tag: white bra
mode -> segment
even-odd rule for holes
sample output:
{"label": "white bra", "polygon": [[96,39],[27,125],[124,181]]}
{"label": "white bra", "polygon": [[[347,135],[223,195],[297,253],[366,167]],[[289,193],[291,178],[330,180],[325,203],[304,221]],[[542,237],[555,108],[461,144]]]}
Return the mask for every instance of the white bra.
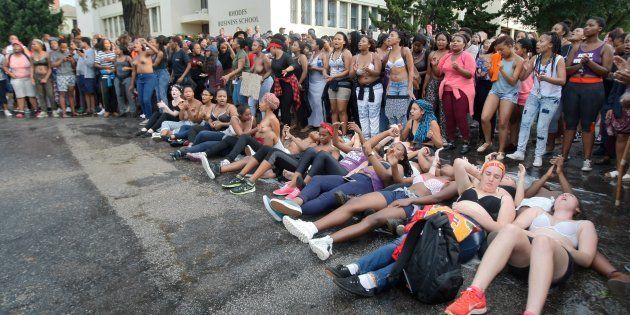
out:
{"label": "white bra", "polygon": [[577,235],[580,221],[562,221],[557,223],[553,225],[551,223],[550,215],[546,213],[540,213],[532,222],[529,228],[530,231],[534,231],[537,229],[544,228],[552,230],[557,233],[565,237],[571,241],[575,248],[579,247],[578,246],[578,239]]}

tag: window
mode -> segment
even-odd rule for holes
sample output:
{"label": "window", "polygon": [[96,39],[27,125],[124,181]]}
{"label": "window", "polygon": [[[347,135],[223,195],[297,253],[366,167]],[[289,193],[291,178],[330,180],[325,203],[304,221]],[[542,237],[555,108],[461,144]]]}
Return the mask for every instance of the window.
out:
{"label": "window", "polygon": [[340,20],[339,27],[347,29],[348,27],[348,3],[346,2],[340,2],[340,7],[339,18]]}
{"label": "window", "polygon": [[315,24],[319,26],[324,26],[324,0],[315,0]]}
{"label": "window", "polygon": [[109,37],[109,32],[108,19],[103,19],[104,27],[104,33],[108,35]]}
{"label": "window", "polygon": [[302,0],[301,3],[301,23],[304,24],[311,24],[311,14],[312,10],[311,1],[313,0]]}
{"label": "window", "polygon": [[201,0],[200,8],[203,9],[208,9],[208,0]]}
{"label": "window", "polygon": [[298,23],[298,19],[297,14],[298,16],[297,5],[297,0],[291,0],[290,5],[290,14],[291,14],[290,18],[290,22],[294,24],[296,24]]}
{"label": "window", "polygon": [[159,6],[158,6],[149,9],[150,13],[150,31],[153,33],[157,33],[161,32],[160,8]]}
{"label": "window", "polygon": [[368,30],[369,12],[369,7],[365,6],[362,6],[361,26],[361,30],[362,29],[366,31]]}
{"label": "window", "polygon": [[351,7],[351,21],[350,28],[355,30],[358,29],[358,20],[359,6],[356,4],[352,4]]}
{"label": "window", "polygon": [[124,19],[123,16],[119,16],[119,21],[118,19],[120,29],[121,31],[121,33],[125,31],[126,31],[124,23]]}
{"label": "window", "polygon": [[328,0],[328,22],[327,26],[330,27],[336,27],[337,25],[336,21],[337,13],[337,1],[335,0]]}

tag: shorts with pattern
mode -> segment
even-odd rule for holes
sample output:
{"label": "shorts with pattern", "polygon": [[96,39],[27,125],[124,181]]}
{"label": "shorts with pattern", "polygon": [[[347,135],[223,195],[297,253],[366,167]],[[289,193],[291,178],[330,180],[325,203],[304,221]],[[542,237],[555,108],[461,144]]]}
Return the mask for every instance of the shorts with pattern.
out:
{"label": "shorts with pattern", "polygon": [[75,82],[76,80],[74,75],[57,75],[56,81],[57,85],[58,91],[63,92],[67,92],[69,87],[73,87],[75,86]]}

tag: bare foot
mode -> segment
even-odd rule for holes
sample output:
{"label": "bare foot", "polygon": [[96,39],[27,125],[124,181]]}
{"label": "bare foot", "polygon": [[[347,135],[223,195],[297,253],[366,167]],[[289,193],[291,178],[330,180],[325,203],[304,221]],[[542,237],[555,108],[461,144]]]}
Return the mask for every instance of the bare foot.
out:
{"label": "bare foot", "polygon": [[265,172],[261,177],[263,179],[271,179],[276,178],[276,174],[271,170],[269,170]]}
{"label": "bare foot", "polygon": [[292,180],[292,179],[294,176],[295,175],[294,172],[291,172],[285,169],[284,171],[283,169],[283,174],[282,174],[284,178],[288,180]]}

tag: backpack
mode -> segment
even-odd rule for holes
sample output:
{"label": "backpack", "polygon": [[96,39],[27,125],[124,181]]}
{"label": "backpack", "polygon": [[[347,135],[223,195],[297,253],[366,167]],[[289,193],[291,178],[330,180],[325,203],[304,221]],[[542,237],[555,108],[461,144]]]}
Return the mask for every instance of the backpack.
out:
{"label": "backpack", "polygon": [[442,213],[437,213],[418,222],[410,229],[401,252],[389,276],[393,278],[402,277],[411,293],[415,298],[424,303],[431,304],[438,304],[453,300],[456,296],[463,282],[461,267],[458,261],[459,255],[459,245],[455,237],[447,216]]}

